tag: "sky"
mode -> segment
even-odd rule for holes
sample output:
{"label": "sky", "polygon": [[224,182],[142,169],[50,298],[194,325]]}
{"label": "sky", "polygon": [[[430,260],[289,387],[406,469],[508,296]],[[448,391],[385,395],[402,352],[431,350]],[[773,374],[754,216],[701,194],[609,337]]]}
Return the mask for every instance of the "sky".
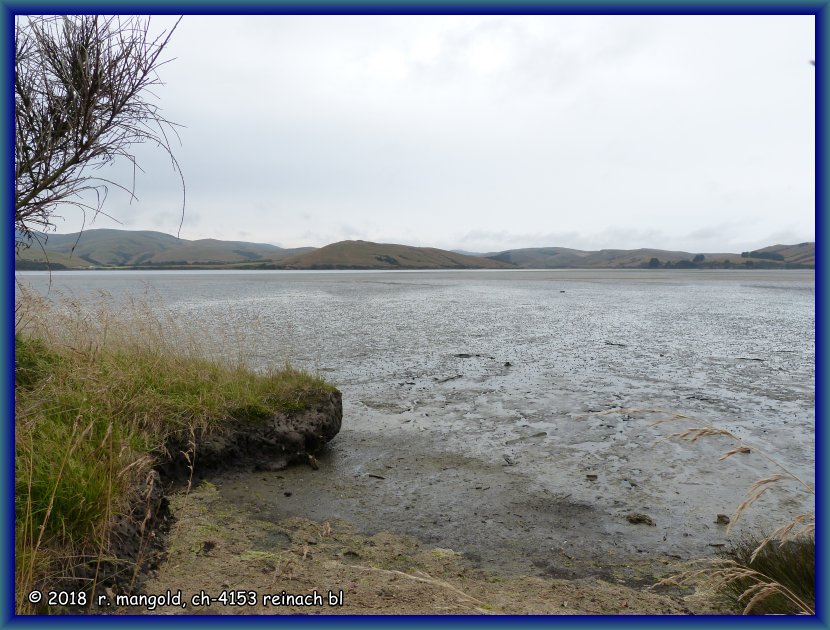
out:
{"label": "sky", "polygon": [[[164,116],[182,125],[173,149],[186,184],[186,202],[180,236],[272,243],[284,247],[319,246],[349,238],[487,253],[522,247],[623,248],[649,247],[697,252],[738,252],[773,244],[815,241],[815,40],[812,16],[185,16],[172,37],[156,94]],[[167,155],[155,146],[139,146],[135,152],[142,169],[135,182],[136,202],[112,188],[104,210],[121,223],[101,216],[85,227],[179,232],[183,189]],[[83,224],[79,211],[66,207],[55,221],[58,233],[76,232]],[[100,174],[130,185],[133,169],[124,164],[105,167]],[[152,19],[153,32],[172,25],[167,16]]]}

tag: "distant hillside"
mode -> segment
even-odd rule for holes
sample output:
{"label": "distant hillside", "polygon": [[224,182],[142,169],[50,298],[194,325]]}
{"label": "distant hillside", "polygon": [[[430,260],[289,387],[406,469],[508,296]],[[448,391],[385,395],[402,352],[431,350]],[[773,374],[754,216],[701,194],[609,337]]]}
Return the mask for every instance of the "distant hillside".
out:
{"label": "distant hillside", "polygon": [[36,242],[29,248],[23,251],[19,257],[27,260],[33,257],[42,259],[45,251],[51,261],[53,253],[64,254],[70,266],[79,267],[106,265],[130,265],[143,256],[147,257],[181,243],[176,237],[159,232],[149,231],[133,231],[110,229],[91,229],[81,233],[63,234],[37,234],[38,239],[43,248]]}
{"label": "distant hillside", "polygon": [[310,251],[315,248],[284,249],[273,245],[209,239],[203,239],[184,243],[175,247],[171,247],[144,260],[141,264],[208,264],[228,262],[258,262],[268,260],[275,260]]}
{"label": "distant hillside", "polygon": [[776,245],[752,252],[734,253],[698,253],[653,249],[637,249],[633,250],[605,249],[597,251],[587,251],[556,247],[548,248],[525,248],[484,255],[491,259],[512,263],[521,268],[535,269],[556,268],[678,268],[747,267],[782,268],[813,267],[815,263],[815,243],[804,243],[792,246]]}
{"label": "distant hillside", "polygon": [[514,250],[510,250],[496,254],[490,254],[486,256],[493,259],[512,263],[523,268],[546,268],[567,267],[576,264],[585,257],[590,255],[590,252],[558,247],[550,247],[548,248],[526,248]]}
{"label": "distant hillside", "polygon": [[15,269],[115,267],[275,269],[441,269],[674,268],[813,268],[815,264],[815,242],[792,245],[773,245],[757,250],[738,253],[702,253],[653,249],[608,249],[588,251],[559,247],[523,248],[477,255],[439,249],[362,241],[343,241],[318,248],[285,249],[269,244],[209,239],[189,240],[154,231],[134,231],[110,229],[91,229],[82,233],[37,235],[43,247],[36,242],[16,255]]}
{"label": "distant hillside", "polygon": [[794,245],[775,245],[751,252],[746,253],[748,258],[766,257],[771,255],[771,259],[777,259],[782,260],[787,263],[796,263],[811,266],[815,265],[815,242],[807,242]]}
{"label": "distant hillside", "polygon": [[16,268],[29,268],[48,262],[70,268],[125,266],[174,266],[200,264],[214,265],[255,262],[269,262],[312,250],[314,248],[284,249],[274,245],[210,239],[189,240],[154,231],[134,231],[110,229],[90,229],[82,233],[37,235],[43,247],[36,242],[16,256]]}
{"label": "distant hillside", "polygon": [[516,268],[511,264],[486,258],[463,255],[441,249],[417,247],[393,244],[382,244],[358,240],[337,242],[304,254],[285,259],[283,263],[285,269],[493,269]]}

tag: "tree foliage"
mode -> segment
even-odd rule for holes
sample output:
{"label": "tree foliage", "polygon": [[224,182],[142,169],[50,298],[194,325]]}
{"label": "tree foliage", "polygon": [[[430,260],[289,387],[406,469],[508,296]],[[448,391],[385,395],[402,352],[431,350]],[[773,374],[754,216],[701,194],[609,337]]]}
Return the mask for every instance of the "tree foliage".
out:
{"label": "tree foliage", "polygon": [[[176,133],[175,124],[165,119],[155,101],[152,87],[162,84],[157,71],[165,62],[161,57],[178,23],[155,37],[150,36],[150,17],[79,15],[75,16],[19,16],[15,26],[15,213],[16,247],[28,246],[35,232],[55,229],[52,219],[59,204],[69,204],[86,212],[101,213],[110,184],[125,190],[134,198],[135,170],[139,169],[133,151],[136,144],[150,142],[162,148],[169,156],[176,173],[182,175],[171,149],[169,136]],[[95,174],[101,167],[121,158],[133,164],[133,179],[130,188]]]}

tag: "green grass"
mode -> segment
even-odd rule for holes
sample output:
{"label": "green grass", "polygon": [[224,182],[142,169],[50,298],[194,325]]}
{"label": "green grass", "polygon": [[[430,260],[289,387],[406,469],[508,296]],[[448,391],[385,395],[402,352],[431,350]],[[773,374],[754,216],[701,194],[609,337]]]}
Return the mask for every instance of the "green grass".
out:
{"label": "green grass", "polygon": [[[810,535],[783,542],[773,540],[766,545],[757,556],[754,561],[750,561],[753,553],[762,541],[753,537],[745,537],[726,554],[727,559],[734,561],[737,565],[750,569],[760,575],[751,578],[741,578],[728,581],[720,585],[719,594],[727,604],[738,612],[742,611],[746,608],[749,598],[742,596],[747,589],[760,582],[777,584],[797,598],[811,609],[815,611],[815,539]],[[759,598],[748,614],[756,615],[783,614],[798,614],[804,611],[791,598],[782,594],[781,589]]]}
{"label": "green grass", "polygon": [[217,428],[230,420],[261,422],[277,412],[299,412],[333,391],[333,387],[314,375],[287,367],[258,374],[240,361],[219,362],[202,357],[192,342],[175,342],[167,329],[146,310],[136,320],[114,315],[111,311],[84,312],[77,304],[52,307],[39,300],[23,296],[15,341],[16,580],[18,613],[29,611],[24,596],[30,589],[46,587],[50,573],[69,558],[101,550],[111,517],[127,510],[136,484],[147,478],[156,452],[161,452],[169,437]]}

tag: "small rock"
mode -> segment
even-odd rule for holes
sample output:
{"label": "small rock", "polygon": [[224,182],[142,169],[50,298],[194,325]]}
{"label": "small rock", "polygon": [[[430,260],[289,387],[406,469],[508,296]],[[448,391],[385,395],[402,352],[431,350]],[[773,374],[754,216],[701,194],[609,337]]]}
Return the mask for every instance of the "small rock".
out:
{"label": "small rock", "polygon": [[284,470],[288,467],[289,463],[288,459],[281,458],[276,460],[262,461],[255,464],[254,469],[256,471],[275,472]]}
{"label": "small rock", "polygon": [[290,491],[286,491],[282,494],[284,494],[284,496],[288,497],[292,496],[292,492]]}
{"label": "small rock", "polygon": [[645,524],[651,526],[657,526],[653,518],[645,514],[641,513],[636,513],[632,512],[627,515],[626,518],[630,523],[635,524]]}
{"label": "small rock", "polygon": [[516,462],[509,455],[505,454],[502,456],[506,463],[506,465],[511,466],[515,465]]}
{"label": "small rock", "polygon": [[595,474],[586,474],[586,478],[590,481],[596,481],[598,478],[599,477]]}
{"label": "small rock", "polygon": [[508,361],[504,363],[505,368],[506,367],[511,367],[512,365],[513,364],[509,361]]}
{"label": "small rock", "polygon": [[730,518],[728,515],[724,514],[717,514],[716,524],[723,525],[728,525],[730,522]]}

